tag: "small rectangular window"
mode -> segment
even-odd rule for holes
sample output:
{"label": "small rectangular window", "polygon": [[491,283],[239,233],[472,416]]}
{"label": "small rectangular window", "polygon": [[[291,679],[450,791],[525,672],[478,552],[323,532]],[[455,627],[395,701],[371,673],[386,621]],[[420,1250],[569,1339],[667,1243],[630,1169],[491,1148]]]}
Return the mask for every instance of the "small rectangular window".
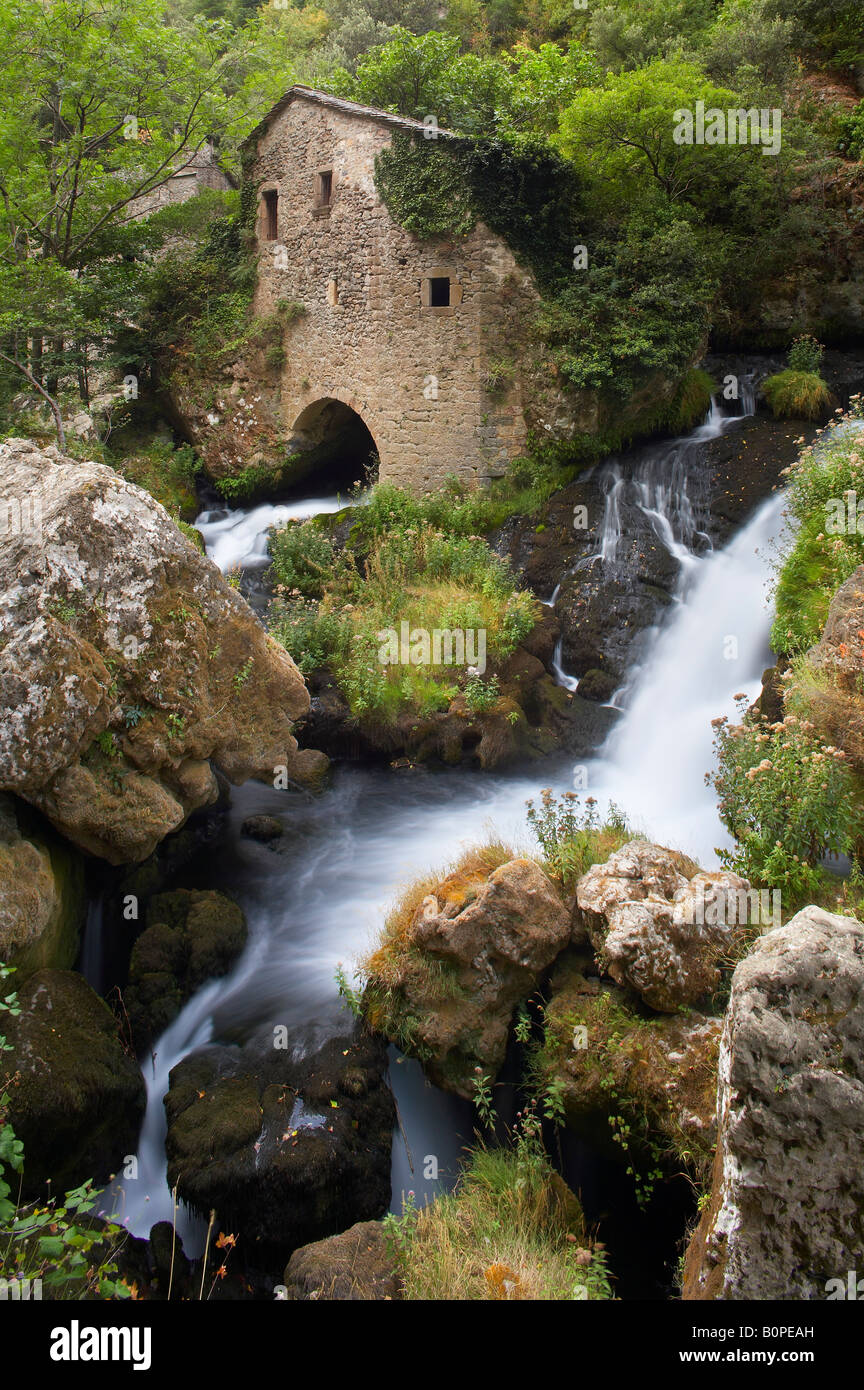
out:
{"label": "small rectangular window", "polygon": [[265,227],[264,234],[266,240],[276,240],[278,236],[278,192],[274,190],[268,190],[263,193],[265,217]]}
{"label": "small rectangular window", "polygon": [[332,196],[332,183],[333,177],[332,170],[320,171],[317,176],[316,203],[317,207],[330,207]]}
{"label": "small rectangular window", "polygon": [[431,277],[429,283],[429,301],[430,307],[446,307],[450,305],[450,277]]}

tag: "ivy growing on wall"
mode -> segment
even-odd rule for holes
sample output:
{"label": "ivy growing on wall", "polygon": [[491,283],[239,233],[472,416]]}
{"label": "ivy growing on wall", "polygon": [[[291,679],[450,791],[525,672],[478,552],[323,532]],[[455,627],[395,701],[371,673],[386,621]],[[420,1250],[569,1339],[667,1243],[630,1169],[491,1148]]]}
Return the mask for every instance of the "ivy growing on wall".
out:
{"label": "ivy growing on wall", "polygon": [[578,178],[573,167],[542,140],[534,138],[473,140],[443,136],[433,142],[419,135],[395,134],[392,144],[376,157],[375,180],[378,192],[395,222],[422,238],[458,239],[467,235],[479,219],[510,245],[515,255],[528,266],[541,288],[549,287],[569,274],[572,265],[573,245],[580,219]]}

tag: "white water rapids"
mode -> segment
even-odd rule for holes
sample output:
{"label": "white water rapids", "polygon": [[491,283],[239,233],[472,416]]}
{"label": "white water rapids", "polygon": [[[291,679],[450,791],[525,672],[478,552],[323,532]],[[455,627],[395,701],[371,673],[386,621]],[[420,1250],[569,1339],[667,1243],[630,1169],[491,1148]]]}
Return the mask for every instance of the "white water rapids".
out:
{"label": "white water rapids", "polygon": [[[314,1041],[337,1028],[341,1013],[333,975],[340,960],[348,967],[367,948],[395,891],[428,869],[440,867],[490,831],[530,851],[524,802],[548,785],[561,792],[574,788],[574,767],[562,761],[520,776],[458,770],[402,775],[356,766],[337,768],[331,786],[318,798],[303,801],[258,783],[236,789],[221,838],[197,885],[226,890],[243,906],[250,928],[248,946],[229,976],[204,986],[155,1045],[155,1061],[144,1063],[149,1101],[139,1146],[137,1180],[114,1184],[115,1210],[136,1234],[147,1235],[154,1221],[172,1218],[172,1203],[165,1176],[163,1099],[170,1069],[194,1048],[233,1029],[240,1033],[287,1021]],[[685,450],[679,440],[666,448],[673,474],[632,480],[643,489],[643,502],[676,547],[687,547],[680,596],[649,657],[630,682],[627,708],[604,748],[577,773],[577,782],[602,805],[613,799],[637,828],[709,865],[725,836],[716,816],[714,792],[702,780],[712,761],[712,717],[734,713],[734,693],[756,696],[763,668],[770,660],[768,637],[771,617],[766,592],[772,543],[781,531],[782,497],[767,499],[724,551],[698,555],[688,547]],[[462,1143],[471,1138],[471,1119],[464,1106],[425,1084],[415,1062],[391,1065],[391,1080],[415,1164],[412,1172],[402,1138],[393,1138],[393,1193],[411,1188],[422,1198],[440,1186],[421,1179],[423,1155],[435,1153],[444,1174],[453,1172]],[[264,507],[198,522],[221,569],[266,557],[266,531],[281,509]],[[286,824],[284,854],[240,836],[242,819],[259,811],[280,815]],[[196,1231],[181,1209],[177,1219],[188,1253],[195,1254]],[[731,423],[716,411],[688,444]],[[612,528],[618,511],[613,497],[607,520]],[[611,535],[604,530],[603,546],[614,551]],[[336,510],[330,497],[322,509]]]}

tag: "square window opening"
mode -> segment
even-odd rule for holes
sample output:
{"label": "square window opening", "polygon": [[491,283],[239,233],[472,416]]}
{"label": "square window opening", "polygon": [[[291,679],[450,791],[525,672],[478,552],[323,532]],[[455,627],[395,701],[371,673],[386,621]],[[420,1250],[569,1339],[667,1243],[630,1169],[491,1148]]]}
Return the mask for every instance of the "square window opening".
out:
{"label": "square window opening", "polygon": [[276,240],[278,236],[278,192],[274,190],[264,191],[263,198],[264,202],[265,226],[264,233],[267,240]]}
{"label": "square window opening", "polygon": [[431,277],[429,283],[429,301],[430,307],[447,307],[451,305],[450,288],[451,283],[449,277]]}

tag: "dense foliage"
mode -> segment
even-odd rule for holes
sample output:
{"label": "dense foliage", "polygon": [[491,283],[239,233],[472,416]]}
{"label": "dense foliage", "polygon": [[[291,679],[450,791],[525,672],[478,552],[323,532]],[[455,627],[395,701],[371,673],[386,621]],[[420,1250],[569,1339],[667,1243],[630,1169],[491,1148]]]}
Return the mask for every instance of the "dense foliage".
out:
{"label": "dense foliage", "polygon": [[864,500],[864,428],[861,424],[860,398],[855,398],[849,415],[839,417],[837,425],[819,434],[815,443],[802,449],[797,462],[790,470],[790,544],[779,574],[776,595],[776,617],[772,632],[773,650],[790,655],[804,651],[819,640],[834,593],[864,560],[864,510],[859,499]]}
{"label": "dense foliage", "polygon": [[[502,662],[535,624],[535,601],[528,592],[519,589],[509,567],[478,535],[457,535],[422,523],[416,526],[403,523],[371,537],[360,555],[349,549],[337,555],[311,523],[293,525],[273,537],[272,550],[278,597],[270,608],[270,628],[306,674],[325,666],[334,674],[355,715],[391,723],[406,710],[424,716],[446,708],[461,693],[469,709],[481,712],[494,706],[497,699],[491,675],[484,680],[485,663]],[[445,650],[424,652],[414,633],[430,634],[461,632],[465,651],[478,652],[482,633],[484,670],[472,669],[472,662],[448,656]],[[398,660],[385,653],[387,632],[410,633],[413,646],[400,647]]]}

